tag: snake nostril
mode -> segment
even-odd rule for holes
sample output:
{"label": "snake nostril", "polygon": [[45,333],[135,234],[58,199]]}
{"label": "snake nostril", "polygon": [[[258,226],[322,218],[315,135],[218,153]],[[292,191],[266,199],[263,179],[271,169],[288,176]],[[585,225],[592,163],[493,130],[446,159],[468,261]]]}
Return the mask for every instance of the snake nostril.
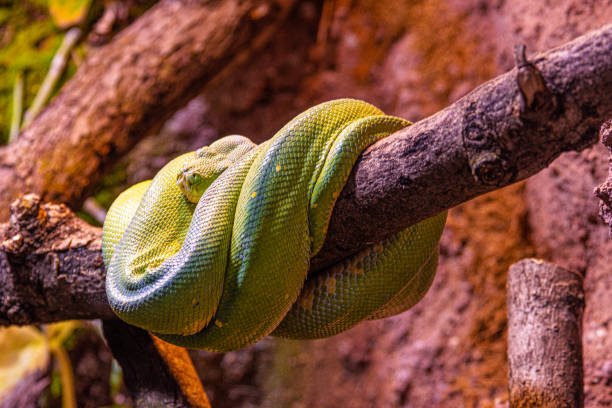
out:
{"label": "snake nostril", "polygon": [[190,179],[192,178],[191,173],[186,169],[182,169],[177,176],[177,184],[182,187],[184,188],[188,188],[191,181]]}

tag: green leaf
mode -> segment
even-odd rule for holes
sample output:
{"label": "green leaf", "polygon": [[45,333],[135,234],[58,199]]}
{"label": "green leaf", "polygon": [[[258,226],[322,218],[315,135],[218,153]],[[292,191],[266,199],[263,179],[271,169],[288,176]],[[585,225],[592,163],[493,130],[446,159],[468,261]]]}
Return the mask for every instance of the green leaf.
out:
{"label": "green leaf", "polygon": [[58,27],[65,29],[83,22],[87,14],[91,4],[91,0],[49,0],[49,11]]}
{"label": "green leaf", "polygon": [[18,327],[14,326],[0,328],[0,400],[2,399],[2,395],[18,383],[20,379],[29,373],[35,370],[44,370],[48,363],[49,359],[49,351],[48,344],[45,337],[41,331],[31,326]]}

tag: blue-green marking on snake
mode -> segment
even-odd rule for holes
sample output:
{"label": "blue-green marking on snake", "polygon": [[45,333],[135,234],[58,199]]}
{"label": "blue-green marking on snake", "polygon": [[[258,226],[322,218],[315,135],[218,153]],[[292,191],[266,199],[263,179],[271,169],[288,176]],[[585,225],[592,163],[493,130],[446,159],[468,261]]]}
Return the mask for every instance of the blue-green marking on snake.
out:
{"label": "blue-green marking on snake", "polygon": [[152,180],[137,184],[120,195],[109,210],[103,229],[103,257],[107,268],[106,289],[110,305],[117,315],[128,323],[148,330],[166,341],[181,346],[219,351],[235,350],[251,345],[267,335],[304,339],[331,336],[350,328],[363,320],[387,317],[404,311],[420,300],[431,284],[437,264],[438,242],[445,222],[446,212],[425,220],[327,269],[308,276],[310,259],[322,248],[333,206],[359,155],[367,146],[408,125],[406,120],[386,115],[376,107],[358,100],[342,99],[319,104],[297,116],[268,141],[257,146],[242,136],[227,136],[210,145],[172,160]]}

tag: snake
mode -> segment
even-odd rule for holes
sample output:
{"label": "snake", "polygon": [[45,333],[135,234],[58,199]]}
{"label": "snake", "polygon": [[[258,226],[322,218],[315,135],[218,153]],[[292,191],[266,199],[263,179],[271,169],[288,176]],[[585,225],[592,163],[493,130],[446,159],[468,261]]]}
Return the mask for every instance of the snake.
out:
{"label": "snake", "polygon": [[316,339],[335,335],[351,328],[363,321],[393,316],[415,305],[425,294],[433,281],[438,261],[438,244],[446,219],[446,211],[422,221],[322,270],[310,272],[310,261],[323,246],[334,205],[361,153],[375,142],[409,125],[405,119],[387,115],[371,104],[355,99],[338,99],[319,104],[298,115],[268,140],[258,145],[241,135],[228,135],[209,145],[170,160],[153,178],[130,187],[118,196],[109,209],[102,231],[102,253],[107,272],[105,284],[109,304],[117,316],[129,324],[145,329],[167,342],[183,347],[225,352],[247,347],[269,335],[292,339]]}

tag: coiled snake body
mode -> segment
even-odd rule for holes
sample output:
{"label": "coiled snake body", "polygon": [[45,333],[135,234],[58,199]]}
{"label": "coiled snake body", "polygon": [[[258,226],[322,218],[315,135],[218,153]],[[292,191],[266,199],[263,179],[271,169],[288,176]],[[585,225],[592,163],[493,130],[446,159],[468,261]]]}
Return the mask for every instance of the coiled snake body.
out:
{"label": "coiled snake body", "polygon": [[147,329],[168,342],[182,346],[220,351],[236,350],[252,344],[269,334],[291,338],[317,338],[337,334],[364,320],[386,317],[402,312],[418,302],[430,285],[437,265],[438,242],[447,215],[443,213],[414,225],[392,237],[308,278],[309,261],[321,248],[334,204],[358,156],[370,144],[408,125],[405,120],[385,115],[375,107],[362,101],[343,99],[320,104],[297,116],[268,141],[257,146],[242,136],[227,136],[209,146],[173,159],[151,180],[135,185],[120,195],[109,210],[103,229],[103,254],[107,270],[106,289],[110,304],[117,315],[128,323]]}

